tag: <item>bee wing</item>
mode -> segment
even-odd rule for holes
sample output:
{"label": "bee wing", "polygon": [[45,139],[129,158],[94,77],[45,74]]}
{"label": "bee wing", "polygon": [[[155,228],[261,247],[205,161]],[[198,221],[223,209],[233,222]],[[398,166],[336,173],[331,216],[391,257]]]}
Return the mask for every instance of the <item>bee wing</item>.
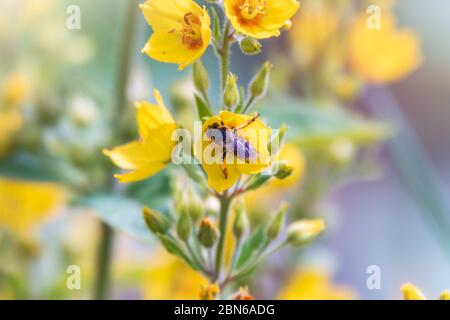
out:
{"label": "bee wing", "polygon": [[235,134],[231,132],[227,132],[227,136],[225,148],[226,148],[227,152],[231,153],[235,156],[241,160],[245,161],[247,163],[255,163],[258,158],[258,152],[249,142]]}

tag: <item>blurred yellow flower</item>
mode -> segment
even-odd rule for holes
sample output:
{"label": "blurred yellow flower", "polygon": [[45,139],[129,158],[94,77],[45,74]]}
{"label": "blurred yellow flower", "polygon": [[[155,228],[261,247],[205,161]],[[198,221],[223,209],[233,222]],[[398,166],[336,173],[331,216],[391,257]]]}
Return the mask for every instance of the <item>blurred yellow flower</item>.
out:
{"label": "blurred yellow flower", "polygon": [[[205,141],[199,141],[196,145],[196,156],[201,160],[202,165],[208,176],[208,185],[218,192],[221,192],[229,189],[235,184],[242,174],[255,174],[264,171],[270,164],[270,158],[267,146],[270,135],[270,129],[260,120],[248,115],[236,114],[227,111],[223,111],[217,116],[212,117],[205,122],[202,129]],[[225,152],[225,159],[222,157],[223,153],[219,144],[216,145],[207,135],[208,130],[216,126],[225,126],[231,133],[235,129],[244,126],[244,128],[234,131],[238,136],[248,142],[257,152],[257,158],[253,161],[249,163],[243,163],[242,159],[237,159],[232,152]],[[217,150],[221,154],[216,154]]]}
{"label": "blurred yellow flower", "polygon": [[315,59],[324,59],[319,52],[326,53],[329,46],[336,36],[340,20],[339,12],[335,8],[325,4],[322,0],[304,3],[301,11],[294,21],[292,30],[289,35],[295,53],[294,58],[299,65],[302,66],[309,64]]}
{"label": "blurred yellow flower", "polygon": [[5,81],[2,87],[2,95],[3,99],[2,103],[8,106],[14,106],[19,104],[23,102],[26,97],[29,93],[30,89],[30,85],[29,81],[26,77],[21,74],[17,73],[13,73],[8,76]]}
{"label": "blurred yellow flower", "polygon": [[4,227],[20,235],[26,235],[32,231],[35,226],[47,218],[64,205],[66,198],[66,193],[64,188],[58,184],[43,182],[36,182],[10,179],[4,177],[0,177],[0,227]]}
{"label": "blurred yellow flower", "polygon": [[175,145],[175,141],[172,141],[172,133],[176,129],[176,125],[171,115],[165,106],[159,91],[154,90],[154,94],[156,101],[156,105],[145,102],[136,103],[137,115],[137,121],[140,139],[136,141],[117,147],[111,150],[104,150],[104,154],[111,158],[114,164],[123,169],[132,171],[122,174],[116,174],[115,176],[121,183],[127,183],[142,180],[154,175],[161,170],[170,162],[172,151]]}
{"label": "blurred yellow flower", "polygon": [[150,38],[142,51],[149,55],[152,58],[158,61],[178,64],[180,71],[203,55],[209,44],[211,39],[210,18],[205,8],[201,8],[193,0],[149,0],[140,6],[147,21],[152,27],[154,32]]}
{"label": "blurred yellow flower", "polygon": [[422,59],[420,45],[418,38],[415,32],[411,30],[398,28],[393,14],[388,12],[383,12],[380,29],[370,29],[367,25],[367,15],[362,15],[357,17],[354,22],[350,34],[350,59],[352,68],[369,82],[376,83],[383,83],[395,81],[406,76],[417,69],[421,65]]}
{"label": "blurred yellow flower", "polygon": [[288,281],[287,286],[282,289],[277,298],[280,300],[349,300],[356,299],[357,295],[354,290],[347,286],[337,285],[332,282],[331,276],[327,272],[310,269],[306,269],[304,270],[298,270]]}
{"label": "blurred yellow flower", "polygon": [[[423,294],[420,289],[419,289],[411,283],[406,283],[401,286],[400,290],[402,291],[404,300],[426,300],[426,298]],[[439,300],[450,300],[450,290],[446,290],[441,293]]]}
{"label": "blurred yellow flower", "polygon": [[183,262],[175,257],[164,252],[158,251],[152,261],[154,262],[147,271],[144,290],[143,291],[144,298],[148,300],[166,300],[164,299],[182,300],[189,299],[187,300],[199,299],[203,286],[208,285],[208,280],[193,270]]}
{"label": "blurred yellow flower", "polygon": [[286,21],[293,17],[301,4],[295,0],[224,0],[224,6],[226,15],[235,29],[244,34],[259,39],[268,38],[280,35],[280,29],[285,26]]}

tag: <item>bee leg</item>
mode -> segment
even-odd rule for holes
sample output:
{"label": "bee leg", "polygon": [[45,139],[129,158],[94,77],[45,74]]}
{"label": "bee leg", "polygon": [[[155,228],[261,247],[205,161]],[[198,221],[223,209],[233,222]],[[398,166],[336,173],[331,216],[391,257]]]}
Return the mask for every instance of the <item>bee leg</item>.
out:
{"label": "bee leg", "polygon": [[226,166],[225,161],[227,154],[226,155],[226,150],[223,150],[222,161],[223,159],[221,166],[222,171],[224,175],[224,178],[227,179],[228,179],[228,170]]}
{"label": "bee leg", "polygon": [[256,121],[260,116],[259,112],[258,114],[257,114],[252,118],[238,126],[234,128],[235,131],[243,129],[247,127]]}

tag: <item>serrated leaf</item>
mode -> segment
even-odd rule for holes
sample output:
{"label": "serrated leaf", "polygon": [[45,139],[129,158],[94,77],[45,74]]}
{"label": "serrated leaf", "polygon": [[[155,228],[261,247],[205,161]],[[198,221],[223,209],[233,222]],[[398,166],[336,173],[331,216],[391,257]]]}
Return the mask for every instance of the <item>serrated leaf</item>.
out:
{"label": "serrated leaf", "polygon": [[261,249],[262,249],[266,242],[266,235],[265,228],[261,226],[256,229],[251,235],[244,243],[238,258],[236,262],[235,268],[238,269],[243,266],[247,264],[248,262],[253,260],[253,259]]}
{"label": "serrated leaf", "polygon": [[142,216],[142,206],[139,202],[116,195],[99,195],[81,199],[80,204],[81,206],[92,209],[94,215],[113,228],[139,240],[145,242],[153,242],[154,238],[148,229]]}
{"label": "serrated leaf", "polygon": [[195,95],[195,99],[197,107],[199,117],[202,121],[203,123],[204,119],[214,116],[213,115],[213,114],[209,107],[208,106],[202,98],[196,94]]}

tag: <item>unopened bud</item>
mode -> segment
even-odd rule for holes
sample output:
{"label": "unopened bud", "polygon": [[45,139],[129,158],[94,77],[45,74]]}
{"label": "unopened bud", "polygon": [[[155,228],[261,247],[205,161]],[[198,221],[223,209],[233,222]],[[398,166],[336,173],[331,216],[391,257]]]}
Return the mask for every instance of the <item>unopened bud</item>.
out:
{"label": "unopened bud", "polygon": [[271,222],[267,230],[267,234],[268,240],[272,240],[276,238],[277,238],[281,231],[285,221],[285,216],[287,212],[288,208],[288,204],[287,203],[283,203],[278,210],[275,216]]}
{"label": "unopened bud", "polygon": [[180,216],[177,223],[177,234],[179,238],[180,239],[186,242],[187,242],[191,234],[192,230],[192,221],[190,215],[186,213],[184,213],[180,215]]}
{"label": "unopened bud", "polygon": [[288,229],[287,236],[287,241],[292,245],[297,246],[301,246],[308,243],[318,236],[325,229],[325,225],[323,219],[315,219],[311,220],[300,220],[291,224]]}
{"label": "unopened bud", "polygon": [[166,218],[159,213],[146,207],[144,207],[143,212],[143,216],[146,223],[148,227],[153,233],[158,234],[165,234],[168,230],[170,226],[170,225]]}
{"label": "unopened bud", "polygon": [[218,231],[216,228],[208,218],[206,218],[201,221],[200,227],[198,233],[198,239],[201,244],[206,248],[210,248],[213,247],[218,237]]}
{"label": "unopened bud", "polygon": [[270,72],[272,68],[272,64],[270,62],[266,62],[257,73],[253,79],[250,84],[249,89],[251,95],[256,98],[261,97],[265,95],[268,87],[269,86],[270,76]]}
{"label": "unopened bud", "polygon": [[246,55],[255,55],[261,53],[262,46],[260,42],[256,39],[252,37],[246,36],[241,39],[239,43],[240,47],[242,53]]}
{"label": "unopened bud", "polygon": [[281,161],[274,163],[274,166],[277,170],[275,174],[275,177],[278,179],[283,180],[287,178],[293,174],[294,169],[291,165],[290,166],[288,161]]}
{"label": "unopened bud", "polygon": [[189,188],[186,193],[187,208],[187,212],[188,212],[193,222],[195,223],[199,220],[203,213],[203,206],[202,201],[198,195],[193,188]]}
{"label": "unopened bud", "polygon": [[283,30],[287,31],[291,29],[292,27],[292,21],[290,20],[286,20],[283,25],[282,28]]}
{"label": "unopened bud", "polygon": [[197,90],[201,92],[206,92],[209,88],[210,83],[209,82],[208,72],[202,63],[200,59],[199,59],[194,63],[193,68],[193,74],[194,84]]}
{"label": "unopened bud", "polygon": [[240,239],[246,231],[248,227],[248,221],[244,204],[242,201],[240,201],[236,203],[235,208],[235,218],[233,226],[233,235],[234,235],[236,239]]}
{"label": "unopened bud", "polygon": [[224,104],[229,108],[227,109],[231,109],[239,102],[240,96],[239,90],[237,84],[237,78],[234,74],[230,73],[229,73],[226,86],[224,93]]}

